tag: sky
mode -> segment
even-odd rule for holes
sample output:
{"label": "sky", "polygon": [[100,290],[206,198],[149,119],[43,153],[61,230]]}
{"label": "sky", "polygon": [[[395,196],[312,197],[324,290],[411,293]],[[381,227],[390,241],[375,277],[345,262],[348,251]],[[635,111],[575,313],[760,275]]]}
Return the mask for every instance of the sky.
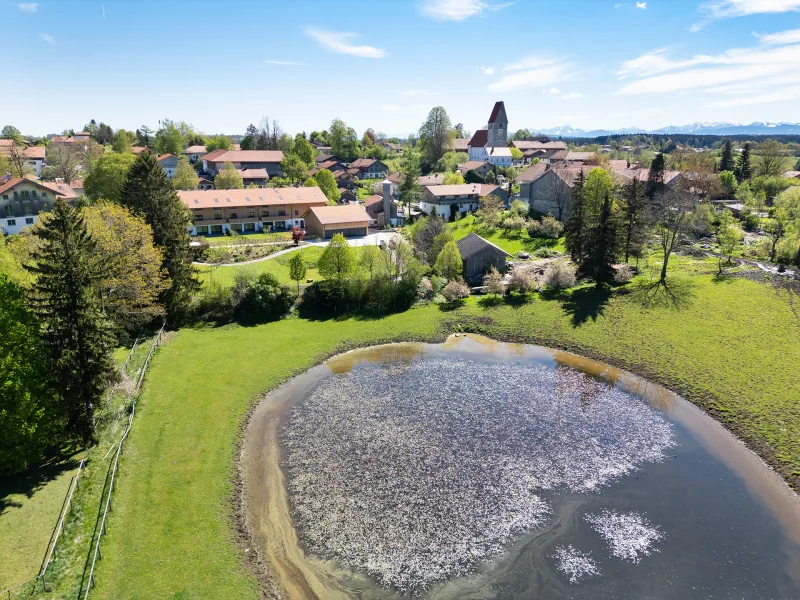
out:
{"label": "sky", "polygon": [[3,25],[6,86],[0,102],[0,126],[10,123],[26,134],[41,135],[82,128],[92,118],[118,128],[157,127],[160,119],[184,120],[205,133],[243,134],[247,125],[268,116],[290,133],[326,128],[333,118],[342,118],[360,134],[368,128],[401,138],[418,130],[432,106],[444,106],[453,121],[472,131],[485,125],[495,101],[504,100],[512,132],[518,128],[541,129],[565,125],[583,129],[635,127],[646,129],[697,122],[800,121],[800,0],[407,0],[308,0],[241,2],[127,0],[11,2],[0,0],[0,21]]}

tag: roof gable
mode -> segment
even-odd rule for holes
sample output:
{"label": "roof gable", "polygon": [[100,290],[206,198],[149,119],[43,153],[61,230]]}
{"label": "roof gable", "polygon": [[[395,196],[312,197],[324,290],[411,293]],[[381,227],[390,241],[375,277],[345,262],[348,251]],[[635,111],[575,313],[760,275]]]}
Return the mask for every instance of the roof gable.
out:
{"label": "roof gable", "polygon": [[467,146],[474,147],[485,147],[488,140],[488,130],[484,129],[480,129],[475,132],[469,142]]}
{"label": "roof gable", "polygon": [[474,255],[488,248],[490,248],[506,256],[510,257],[511,255],[503,249],[474,233],[470,234],[456,242],[461,258],[465,260]]}
{"label": "roof gable", "polygon": [[491,113],[488,123],[495,123],[497,120],[501,112],[505,113],[504,105],[504,101],[499,101],[495,103],[495,104]]}

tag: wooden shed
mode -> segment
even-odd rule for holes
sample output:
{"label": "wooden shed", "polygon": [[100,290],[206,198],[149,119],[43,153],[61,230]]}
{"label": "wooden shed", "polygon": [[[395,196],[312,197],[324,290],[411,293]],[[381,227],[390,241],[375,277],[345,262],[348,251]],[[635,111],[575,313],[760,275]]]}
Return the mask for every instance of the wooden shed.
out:
{"label": "wooden shed", "polygon": [[493,266],[501,273],[505,272],[506,258],[511,256],[510,254],[475,233],[472,233],[456,242],[463,262],[464,270],[464,276],[468,281],[480,278]]}

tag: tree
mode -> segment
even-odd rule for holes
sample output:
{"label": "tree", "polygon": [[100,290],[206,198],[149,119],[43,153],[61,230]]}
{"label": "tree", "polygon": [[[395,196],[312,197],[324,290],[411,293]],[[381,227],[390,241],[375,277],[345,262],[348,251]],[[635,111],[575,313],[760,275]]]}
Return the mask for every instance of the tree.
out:
{"label": "tree", "polygon": [[136,130],[136,134],[139,145],[150,147],[153,142],[153,130],[146,125],[142,125],[139,129]]}
{"label": "tree", "polygon": [[435,272],[449,281],[461,279],[463,268],[463,261],[455,241],[447,241],[444,245],[436,260],[434,267]]}
{"label": "tree", "polygon": [[503,201],[498,197],[494,195],[479,198],[479,207],[475,214],[477,218],[488,227],[492,228],[498,226],[503,207]]}
{"label": "tree", "polygon": [[745,143],[742,149],[742,151],[736,162],[735,174],[737,179],[740,183],[744,181],[752,179],[752,171],[750,155],[750,143]]}
{"label": "tree", "polygon": [[231,143],[229,138],[223,135],[217,135],[212,138],[205,143],[206,151],[210,152],[217,149],[231,150]]}
{"label": "tree", "polygon": [[432,246],[436,237],[446,229],[447,225],[446,221],[438,216],[432,215],[433,216],[424,217],[417,222],[413,234],[412,240],[416,254],[422,258],[426,257],[429,250]]}
{"label": "tree", "polygon": [[130,153],[121,154],[115,153],[106,153],[99,158],[89,172],[84,181],[85,190],[88,197],[94,200],[105,199],[115,202],[119,202],[121,197],[123,185],[128,171],[136,160],[136,156]]}
{"label": "tree", "polygon": [[293,303],[289,286],[281,285],[275,275],[268,273],[262,273],[256,278],[243,273],[238,273],[232,293],[232,299],[237,317],[241,320],[247,322],[262,322],[279,318],[287,312]]}
{"label": "tree", "polygon": [[516,269],[512,271],[508,284],[508,288],[510,292],[517,292],[518,294],[523,295],[535,289],[535,282],[530,270],[524,269]]}
{"label": "tree", "polygon": [[584,190],[585,184],[585,179],[582,171],[579,173],[573,186],[572,197],[569,215],[564,228],[565,240],[565,248],[569,252],[573,262],[580,265],[584,258],[584,249],[586,242],[587,217],[586,216],[586,203]]}
{"label": "tree", "polygon": [[491,294],[498,295],[503,294],[505,290],[504,286],[503,277],[493,265],[492,265],[486,274],[483,279],[483,285],[486,292]]}
{"label": "tree", "polygon": [[[113,142],[114,138],[114,133],[112,128],[107,124],[101,122],[97,127],[95,131],[92,135],[93,138],[96,143],[101,145],[105,145]],[[70,135],[74,135],[73,131]]]}
{"label": "tree", "polygon": [[736,191],[738,186],[734,172],[729,170],[724,170],[726,171],[721,171],[718,175],[719,182],[724,190],[729,196],[733,196]]}
{"label": "tree", "polygon": [[79,151],[75,148],[69,145],[53,144],[48,148],[47,155],[47,165],[42,172],[43,179],[52,179],[61,178],[68,184],[79,177],[82,169],[82,157]]}
{"label": "tree", "polygon": [[349,245],[345,237],[341,234],[337,233],[332,238],[319,260],[317,267],[321,275],[329,279],[335,279],[340,286],[345,278],[352,272],[355,267],[356,261],[355,255],[353,250]]}
{"label": "tree", "polygon": [[646,189],[646,195],[651,200],[660,192],[665,188],[665,158],[663,153],[658,153],[653,160],[649,169],[648,178]]}
{"label": "tree", "polygon": [[433,168],[434,171],[440,173],[451,173],[456,171],[458,165],[466,162],[470,159],[467,154],[463,152],[459,152],[447,151],[442,157],[438,159]]}
{"label": "tree", "polygon": [[173,187],[177,190],[195,190],[199,182],[199,178],[194,168],[186,157],[182,156],[179,160],[175,174],[172,180]]}
{"label": "tree", "polygon": [[168,154],[179,156],[182,152],[185,146],[185,139],[183,134],[176,124],[171,119],[166,119],[162,121],[162,127],[156,132],[154,141],[156,149],[159,155]]}
{"label": "tree", "polygon": [[287,156],[280,164],[284,176],[290,179],[294,183],[301,181],[305,178],[308,170],[308,164],[296,156]]}
{"label": "tree", "polygon": [[719,172],[733,172],[735,167],[732,151],[732,144],[729,138],[724,143],[719,166]]}
{"label": "tree", "polygon": [[34,264],[28,268],[37,276],[31,292],[30,302],[41,323],[41,337],[46,358],[41,373],[48,378],[58,407],[65,417],[65,430],[72,437],[86,445],[94,441],[93,423],[94,409],[99,403],[105,388],[116,378],[112,354],[112,338],[106,318],[101,311],[93,282],[98,274],[91,258],[97,244],[88,233],[83,217],[63,200],[58,200],[53,210],[42,217],[42,227],[35,232],[41,243],[33,256]]}
{"label": "tree", "polygon": [[377,246],[369,245],[362,248],[359,264],[361,268],[369,273],[369,279],[372,280],[375,274],[379,269],[383,263],[382,250]]}
{"label": "tree", "polygon": [[26,146],[14,143],[9,147],[7,158],[8,158],[9,170],[13,177],[23,177],[34,172],[33,168],[28,165],[27,160]]}
{"label": "tree", "polygon": [[314,162],[314,156],[317,154],[315,149],[305,138],[301,138],[296,141],[293,150],[295,155],[307,165],[311,166]]}
{"label": "tree", "polygon": [[622,208],[622,229],[624,237],[624,251],[625,263],[632,256],[638,259],[641,255],[647,236],[647,228],[646,213],[647,198],[644,184],[635,176],[631,181],[625,184],[621,190]]}
{"label": "tree", "polygon": [[[740,228],[735,224],[736,220],[730,210],[725,209],[720,216],[720,223],[717,235],[717,239],[721,249],[728,258],[728,264],[732,264],[732,255],[738,245],[743,242],[744,234]],[[720,264],[720,272],[721,270],[721,262]]]}
{"label": "tree", "polygon": [[0,138],[5,139],[11,139],[16,141],[20,141],[22,139],[22,135],[18,129],[11,125],[5,125],[0,133]]}
{"label": "tree", "polygon": [[511,147],[510,149],[513,161],[520,161],[523,159],[523,155],[522,151],[515,147]]}
{"label": "tree", "polygon": [[260,150],[281,150],[280,143],[281,137],[283,133],[282,129],[277,120],[273,119],[271,123],[268,117],[262,117],[261,127],[258,131],[255,137],[255,149]]}
{"label": "tree", "polygon": [[163,257],[162,266],[170,280],[170,285],[161,296],[160,300],[165,307],[169,321],[173,323],[179,320],[193,293],[199,286],[189,252],[189,216],[187,208],[177,195],[165,173],[152,153],[144,152],[139,155],[129,171],[124,184],[121,196],[121,203],[143,217],[146,223],[152,228],[154,244],[161,250]]}
{"label": "tree", "polygon": [[347,125],[343,120],[336,118],[332,120],[329,129],[329,138],[333,154],[347,161],[354,159],[358,154],[358,139],[355,130]]}
{"label": "tree", "polygon": [[455,240],[454,235],[448,230],[446,229],[434,237],[433,242],[426,254],[427,261],[429,265],[434,265],[439,255],[445,244]]}
{"label": "tree", "polygon": [[451,121],[445,109],[440,106],[432,108],[426,120],[420,128],[419,137],[425,163],[429,165],[435,164],[450,148],[451,140],[454,136]]}
{"label": "tree", "polygon": [[419,155],[416,151],[410,149],[406,151],[404,158],[405,162],[401,172],[403,177],[399,187],[399,193],[400,201],[406,208],[406,215],[410,214],[408,210],[409,206],[418,200],[421,190],[419,183],[420,170]]}
{"label": "tree", "polygon": [[313,177],[317,180],[317,185],[330,202],[334,202],[338,201],[340,197],[340,193],[334,176],[328,169],[322,169]]}
{"label": "tree", "polygon": [[244,189],[244,185],[242,175],[239,173],[231,162],[226,161],[215,177],[214,182],[215,189]]}
{"label": "tree", "polygon": [[316,179],[313,177],[308,177],[303,184],[304,187],[318,187],[318,183]]}
{"label": "tree", "polygon": [[124,329],[132,332],[143,325],[164,314],[164,309],[159,300],[164,291],[170,286],[162,266],[163,258],[161,252],[154,246],[152,229],[143,219],[133,214],[125,207],[105,201],[101,201],[83,209],[82,215],[86,222],[87,231],[96,242],[91,258],[99,275],[94,284],[104,312],[119,332]]}
{"label": "tree", "polygon": [[300,282],[306,278],[307,268],[300,252],[298,251],[293,253],[293,255],[289,262],[290,274],[291,279],[297,282],[297,294],[299,297],[300,289]]}
{"label": "tree", "polygon": [[612,195],[614,191],[614,182],[609,172],[601,168],[594,168],[589,171],[584,184],[584,196],[586,204],[585,210],[587,216],[594,220],[598,217],[603,203],[606,197]]}
{"label": "tree", "polygon": [[132,145],[132,138],[124,129],[120,129],[116,134],[113,141],[112,146],[113,151],[120,153],[130,152]]}
{"label": "tree", "polygon": [[444,185],[455,185],[464,184],[465,182],[464,178],[461,173],[456,171],[448,174],[444,180]]}
{"label": "tree", "polygon": [[[800,187],[795,186],[781,193],[775,200],[774,220],[768,222],[765,228],[771,240],[770,261],[776,262],[777,246],[786,234],[793,231],[796,235],[800,233]],[[800,267],[800,246],[798,246],[795,263]]]}
{"label": "tree", "polygon": [[611,194],[607,194],[603,201],[597,223],[592,229],[588,238],[588,246],[586,254],[586,259],[581,265],[580,270],[582,274],[590,277],[599,283],[606,283],[612,280],[615,272],[612,265],[616,262],[618,248],[617,221],[612,209]]}
{"label": "tree", "polygon": [[789,155],[788,151],[785,145],[774,139],[769,139],[759,144],[757,148],[756,159],[756,174],[760,176],[773,177],[780,177],[786,169]]}
{"label": "tree", "polygon": [[696,207],[698,203],[697,197],[688,191],[675,189],[666,189],[655,196],[649,207],[649,216],[663,254],[663,259],[659,284],[666,284],[667,270],[669,259],[681,236],[689,225],[691,213]]}

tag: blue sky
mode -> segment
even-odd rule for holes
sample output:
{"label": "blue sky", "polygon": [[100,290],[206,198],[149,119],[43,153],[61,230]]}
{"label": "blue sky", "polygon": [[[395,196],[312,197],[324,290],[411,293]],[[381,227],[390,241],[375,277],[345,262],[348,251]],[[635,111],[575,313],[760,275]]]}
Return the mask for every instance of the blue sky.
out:
{"label": "blue sky", "polygon": [[470,131],[484,125],[495,100],[505,100],[511,129],[549,127],[567,124],[585,129],[634,126],[648,128],[702,121],[800,121],[800,0],[516,0],[420,0],[233,2],[123,0],[12,2],[0,3],[7,79],[0,107],[0,126],[9,123],[34,136],[82,126],[92,118],[132,130],[143,124],[156,128],[161,117],[186,121],[207,133],[239,133],[265,116],[277,119],[288,132],[325,128],[333,117],[341,117],[360,133],[369,127],[395,136],[415,132],[432,106],[441,105]]}

